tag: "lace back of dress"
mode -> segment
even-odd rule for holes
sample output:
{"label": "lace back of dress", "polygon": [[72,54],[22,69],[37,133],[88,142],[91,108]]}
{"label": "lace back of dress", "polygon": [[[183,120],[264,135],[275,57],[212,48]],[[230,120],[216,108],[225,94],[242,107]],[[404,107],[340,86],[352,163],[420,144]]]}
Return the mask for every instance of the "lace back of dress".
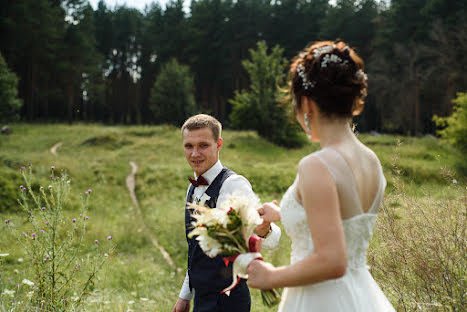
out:
{"label": "lace back of dress", "polygon": [[[362,207],[355,179],[349,166],[341,154],[335,150],[330,148],[326,148],[317,153],[314,153],[326,166],[333,177],[336,184],[340,202],[342,219],[346,219],[361,214],[365,213]],[[379,206],[381,191],[378,191],[373,204],[368,211],[368,213],[377,213]]]}

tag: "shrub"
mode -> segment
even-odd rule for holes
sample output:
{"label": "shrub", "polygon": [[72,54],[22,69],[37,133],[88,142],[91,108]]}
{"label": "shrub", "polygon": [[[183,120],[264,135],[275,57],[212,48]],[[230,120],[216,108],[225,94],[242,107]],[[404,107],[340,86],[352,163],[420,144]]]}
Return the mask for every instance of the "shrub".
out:
{"label": "shrub", "polygon": [[293,119],[290,109],[291,105],[288,105],[282,101],[283,94],[278,86],[285,81],[285,67],[287,63],[286,59],[282,57],[283,51],[279,46],[275,46],[269,55],[266,42],[262,41],[257,43],[257,50],[250,49],[251,60],[244,60],[242,64],[245,69],[249,74],[251,83],[248,91],[245,90],[240,92],[236,91],[234,99],[229,100],[233,107],[230,117],[232,127],[239,129],[245,129],[256,130],[260,136],[276,144],[287,147],[300,147],[304,142],[304,136],[301,134],[298,126]]}
{"label": "shrub", "polygon": [[17,92],[18,79],[16,75],[12,72],[10,72],[4,59],[0,53],[0,122],[9,121],[15,121],[19,119],[19,110],[22,106],[22,102],[17,96],[18,90]]}
{"label": "shrub", "polygon": [[452,101],[455,104],[453,108],[453,115],[446,117],[439,117],[435,115],[433,119],[438,127],[443,127],[443,129],[438,131],[441,136],[446,139],[452,144],[457,147],[463,152],[467,152],[467,93],[458,93],[457,98]]}
{"label": "shrub", "polygon": [[173,58],[170,62],[164,65],[153,86],[149,102],[149,106],[155,118],[157,123],[166,123],[181,126],[186,119],[195,113],[194,83],[194,79],[188,67],[180,64]]}

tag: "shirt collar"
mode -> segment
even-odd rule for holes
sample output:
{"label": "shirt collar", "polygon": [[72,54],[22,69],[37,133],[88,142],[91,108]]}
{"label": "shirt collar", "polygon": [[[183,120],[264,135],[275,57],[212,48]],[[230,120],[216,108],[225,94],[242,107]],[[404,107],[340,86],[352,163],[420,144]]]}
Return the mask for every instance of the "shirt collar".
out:
{"label": "shirt collar", "polygon": [[[222,171],[223,167],[219,159],[214,165],[203,174],[202,175],[206,180],[210,185],[213,181],[221,171]],[[196,179],[198,178],[195,173],[194,175]]]}

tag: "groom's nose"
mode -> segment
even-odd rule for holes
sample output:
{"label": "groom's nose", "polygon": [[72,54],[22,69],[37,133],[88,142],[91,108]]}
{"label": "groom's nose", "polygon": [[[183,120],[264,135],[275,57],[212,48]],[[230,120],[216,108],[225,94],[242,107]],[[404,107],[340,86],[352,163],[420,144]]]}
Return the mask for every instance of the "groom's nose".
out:
{"label": "groom's nose", "polygon": [[198,148],[194,147],[196,148],[193,148],[192,153],[192,157],[195,157],[200,155]]}

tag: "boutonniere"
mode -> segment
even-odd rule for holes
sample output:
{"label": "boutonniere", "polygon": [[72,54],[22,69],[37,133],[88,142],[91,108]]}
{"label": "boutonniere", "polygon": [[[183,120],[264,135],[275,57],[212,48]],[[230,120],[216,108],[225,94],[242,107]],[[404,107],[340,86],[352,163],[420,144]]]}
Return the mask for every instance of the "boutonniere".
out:
{"label": "boutonniere", "polygon": [[204,192],[200,199],[197,200],[197,204],[201,206],[204,206],[206,201],[209,201],[211,197],[205,193]]}

